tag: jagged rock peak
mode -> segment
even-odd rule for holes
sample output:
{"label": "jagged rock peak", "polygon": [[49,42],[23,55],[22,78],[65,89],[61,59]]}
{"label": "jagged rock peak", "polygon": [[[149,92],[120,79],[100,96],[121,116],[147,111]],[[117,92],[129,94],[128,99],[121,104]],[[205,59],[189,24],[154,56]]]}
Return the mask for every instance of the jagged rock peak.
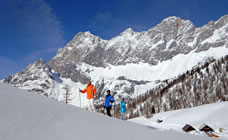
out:
{"label": "jagged rock peak", "polygon": [[46,64],[45,60],[41,58],[39,60],[34,63],[35,64]]}
{"label": "jagged rock peak", "polygon": [[22,71],[8,77],[3,80],[3,83],[7,83],[12,85],[16,87],[23,87],[23,89],[27,89],[26,90],[35,92],[39,94],[46,95],[51,94],[51,87],[53,87],[53,84],[52,79],[54,79],[53,73],[52,73],[50,68],[49,67],[45,62],[43,59],[39,59],[39,60],[29,65]]}
{"label": "jagged rock peak", "polygon": [[130,35],[133,35],[135,33],[133,29],[132,28],[128,28],[125,30],[121,33],[120,32],[120,36],[123,36],[128,35],[126,36]]}
{"label": "jagged rock peak", "polygon": [[179,17],[174,16],[170,16],[166,18],[161,21],[170,21],[183,20]]}
{"label": "jagged rock peak", "polygon": [[87,32],[80,32],[75,35],[73,39],[73,40],[77,39],[77,40],[81,38],[99,38],[100,40],[100,37],[93,34],[89,31],[85,31]]}
{"label": "jagged rock peak", "polygon": [[39,60],[34,62],[35,63],[33,63],[28,66],[37,66],[35,67],[41,66],[45,66],[46,67],[47,66],[48,67],[44,59],[40,58]]}
{"label": "jagged rock peak", "polygon": [[156,26],[162,25],[171,24],[178,26],[183,25],[188,25],[186,24],[191,25],[193,25],[194,26],[192,22],[190,20],[182,19],[179,17],[173,16],[169,16],[171,17],[168,17],[162,20],[161,23]]}
{"label": "jagged rock peak", "polygon": [[40,70],[44,71],[48,73],[51,71],[50,67],[47,65],[44,59],[40,58],[39,60],[27,66],[25,70],[23,71],[29,71]]}
{"label": "jagged rock peak", "polygon": [[[80,32],[76,34],[73,38],[66,46],[69,50],[69,48],[71,49],[76,47],[80,47],[79,43],[80,44],[84,44],[82,46],[86,45],[88,46],[92,46],[92,44],[95,44],[101,41],[104,42],[106,41],[104,40],[98,36],[92,34],[92,33],[88,31],[86,32]],[[61,48],[60,50],[57,52],[61,52]]]}
{"label": "jagged rock peak", "polygon": [[218,21],[224,20],[223,21],[225,22],[223,23],[228,23],[228,15],[225,15],[218,19]]}
{"label": "jagged rock peak", "polygon": [[131,28],[127,28],[124,32],[130,32],[130,33],[135,31]]}
{"label": "jagged rock peak", "polygon": [[224,15],[224,16],[218,19],[215,23],[216,28],[218,28],[222,27],[227,24],[228,24],[228,15]]}

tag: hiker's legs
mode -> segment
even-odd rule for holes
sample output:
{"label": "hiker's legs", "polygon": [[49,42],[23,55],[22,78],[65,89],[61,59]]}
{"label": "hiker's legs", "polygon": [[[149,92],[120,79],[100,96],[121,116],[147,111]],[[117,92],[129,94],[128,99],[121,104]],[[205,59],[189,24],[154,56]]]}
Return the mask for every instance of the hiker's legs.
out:
{"label": "hiker's legs", "polygon": [[106,109],[107,115],[111,117],[111,111],[110,113],[111,109],[111,105],[110,107],[106,107]]}
{"label": "hiker's legs", "polygon": [[90,99],[87,99],[87,102],[88,110],[92,111],[92,109]]}
{"label": "hiker's legs", "polygon": [[125,120],[126,119],[125,116],[125,112],[121,112],[121,120]]}
{"label": "hiker's legs", "polygon": [[94,99],[90,99],[90,104],[93,111],[96,112],[96,109],[94,105]]}

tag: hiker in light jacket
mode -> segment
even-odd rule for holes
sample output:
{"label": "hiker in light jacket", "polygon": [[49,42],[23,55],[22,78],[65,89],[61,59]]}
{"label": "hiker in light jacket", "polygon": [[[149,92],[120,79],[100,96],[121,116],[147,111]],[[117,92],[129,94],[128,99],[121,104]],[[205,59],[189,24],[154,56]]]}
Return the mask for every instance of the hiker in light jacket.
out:
{"label": "hiker in light jacket", "polygon": [[126,119],[125,114],[126,116],[126,101],[125,103],[124,98],[122,98],[122,101],[120,103],[120,110],[121,116],[121,120],[125,120]]}

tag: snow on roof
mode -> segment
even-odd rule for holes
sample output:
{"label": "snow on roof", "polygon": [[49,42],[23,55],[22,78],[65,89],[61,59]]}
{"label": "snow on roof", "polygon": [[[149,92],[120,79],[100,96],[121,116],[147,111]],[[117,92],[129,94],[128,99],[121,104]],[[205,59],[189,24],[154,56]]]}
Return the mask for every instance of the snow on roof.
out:
{"label": "snow on roof", "polygon": [[200,126],[199,130],[200,128],[200,131],[208,130],[209,131],[214,131],[211,127],[206,124],[202,124],[204,125]]}

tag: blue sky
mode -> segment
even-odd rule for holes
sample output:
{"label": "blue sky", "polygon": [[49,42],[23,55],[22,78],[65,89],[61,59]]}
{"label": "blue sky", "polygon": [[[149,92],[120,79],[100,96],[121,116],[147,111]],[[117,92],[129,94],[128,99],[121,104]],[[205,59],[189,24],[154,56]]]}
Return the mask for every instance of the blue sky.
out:
{"label": "blue sky", "polygon": [[182,18],[191,20],[195,26],[199,27],[207,23],[211,20],[217,20],[222,16],[228,14],[228,0],[67,0],[63,1],[57,0],[0,0],[0,79],[16,72],[19,72],[29,64],[32,63],[40,58],[44,58],[48,62],[56,53],[57,49],[62,47],[74,37],[78,32],[89,31],[96,35],[97,35],[104,39],[109,39],[117,35],[124,30],[129,27],[136,31],[145,31],[159,23],[163,19],[169,16],[177,16]]}

